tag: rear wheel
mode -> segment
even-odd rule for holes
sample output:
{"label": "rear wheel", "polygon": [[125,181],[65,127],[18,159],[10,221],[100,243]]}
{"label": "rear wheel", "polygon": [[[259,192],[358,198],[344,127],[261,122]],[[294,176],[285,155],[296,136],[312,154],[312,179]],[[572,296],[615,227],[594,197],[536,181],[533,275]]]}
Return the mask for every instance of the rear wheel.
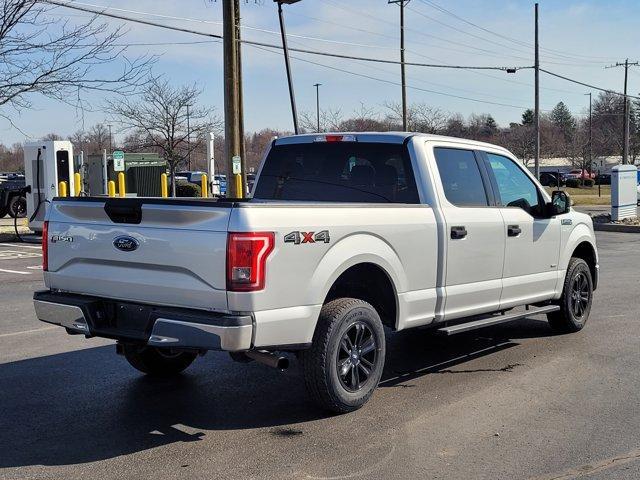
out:
{"label": "rear wheel", "polygon": [[8,206],[8,211],[9,215],[13,218],[22,218],[26,217],[26,198],[21,196],[13,197]]}
{"label": "rear wheel", "polygon": [[562,296],[560,300],[560,310],[547,315],[549,323],[552,329],[559,333],[569,333],[576,332],[582,329],[588,319],[592,303],[593,293],[593,283],[590,269],[587,263],[583,259],[572,257],[569,263],[564,283]]}
{"label": "rear wheel", "polygon": [[345,413],[353,411],[361,407],[367,402],[380,381],[385,359],[385,338],[381,320],[375,309],[368,303],[358,299],[348,298],[340,298],[323,305],[311,348],[302,352],[300,356],[307,389],[315,402],[323,408],[338,413]]}
{"label": "rear wheel", "polygon": [[128,362],[136,369],[144,373],[155,376],[169,376],[178,374],[190,366],[197,356],[196,353],[182,351],[166,348],[144,347],[133,345],[124,345],[123,350],[124,355]]}

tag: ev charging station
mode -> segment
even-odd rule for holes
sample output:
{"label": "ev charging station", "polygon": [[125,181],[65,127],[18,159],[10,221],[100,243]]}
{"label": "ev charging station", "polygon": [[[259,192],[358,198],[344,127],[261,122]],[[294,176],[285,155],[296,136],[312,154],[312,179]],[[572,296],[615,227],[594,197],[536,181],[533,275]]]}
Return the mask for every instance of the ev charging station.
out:
{"label": "ev charging station", "polygon": [[637,218],[637,186],[638,170],[636,166],[632,165],[618,165],[612,168],[611,183],[611,221],[619,221],[628,218]]}
{"label": "ev charging station", "polygon": [[74,168],[73,147],[70,141],[42,141],[24,143],[25,178],[27,185],[31,187],[26,196],[27,202],[27,217],[29,221],[29,228],[38,232],[42,231],[47,210],[51,200],[59,194],[58,189],[60,182],[66,182],[68,186],[68,195],[74,195]]}

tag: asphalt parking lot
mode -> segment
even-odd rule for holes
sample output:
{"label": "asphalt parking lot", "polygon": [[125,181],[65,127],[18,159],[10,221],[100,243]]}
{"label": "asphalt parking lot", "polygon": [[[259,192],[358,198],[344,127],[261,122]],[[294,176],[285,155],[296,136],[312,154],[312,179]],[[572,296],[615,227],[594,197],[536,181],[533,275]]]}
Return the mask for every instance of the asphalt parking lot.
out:
{"label": "asphalt parking lot", "polygon": [[580,334],[553,336],[543,318],[529,319],[442,340],[425,331],[409,331],[389,336],[388,357],[382,383],[369,404],[360,411],[344,416],[327,416],[308,400],[295,361],[289,371],[280,373],[258,364],[238,365],[222,353],[208,353],[177,380],[151,380],[138,374],[116,353],[111,341],[66,335],[61,329],[35,321],[30,300],[33,290],[42,288],[39,251],[31,245],[0,244],[0,478],[418,478],[441,479],[640,479],[640,318],[638,294],[640,283],[640,239],[637,235],[597,232],[602,276],[589,323]]}

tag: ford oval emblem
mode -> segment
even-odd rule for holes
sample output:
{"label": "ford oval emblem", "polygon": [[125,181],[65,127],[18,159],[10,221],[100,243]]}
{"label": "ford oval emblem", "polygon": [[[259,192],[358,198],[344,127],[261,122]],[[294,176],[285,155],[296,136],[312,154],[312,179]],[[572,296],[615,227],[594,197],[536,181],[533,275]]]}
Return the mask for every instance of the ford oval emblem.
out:
{"label": "ford oval emblem", "polygon": [[119,236],[114,239],[113,244],[116,249],[123,251],[128,252],[136,250],[139,246],[139,242],[135,238],[128,236]]}

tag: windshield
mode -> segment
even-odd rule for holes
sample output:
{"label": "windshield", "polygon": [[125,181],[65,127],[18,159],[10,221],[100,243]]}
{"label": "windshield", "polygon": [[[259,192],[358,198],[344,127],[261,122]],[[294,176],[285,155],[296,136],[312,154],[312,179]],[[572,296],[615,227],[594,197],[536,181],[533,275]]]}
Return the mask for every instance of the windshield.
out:
{"label": "windshield", "polygon": [[277,145],[272,148],[267,157],[254,194],[255,199],[343,202],[386,203],[419,203],[418,195],[409,157],[404,146],[399,144],[348,142],[335,142]]}

